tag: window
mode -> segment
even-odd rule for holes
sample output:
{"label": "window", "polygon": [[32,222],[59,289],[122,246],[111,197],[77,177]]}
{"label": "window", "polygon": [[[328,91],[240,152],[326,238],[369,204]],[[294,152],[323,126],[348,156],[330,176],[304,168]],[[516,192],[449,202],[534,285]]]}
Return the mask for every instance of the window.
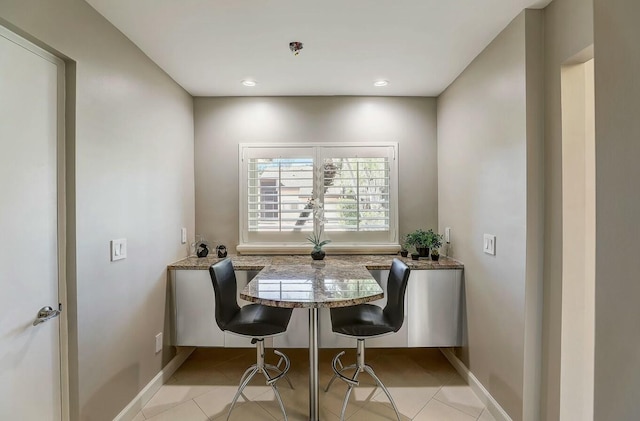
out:
{"label": "window", "polygon": [[324,204],[323,238],[333,240],[327,247],[345,251],[376,248],[380,250],[393,251],[397,246],[397,191],[396,144],[347,145],[319,144],[315,145],[280,145],[268,146],[240,145],[240,227],[241,243],[238,248],[242,253],[265,252],[266,247],[272,252],[290,252],[307,250],[308,246],[306,238],[314,229],[314,221],[310,201],[315,198]]}

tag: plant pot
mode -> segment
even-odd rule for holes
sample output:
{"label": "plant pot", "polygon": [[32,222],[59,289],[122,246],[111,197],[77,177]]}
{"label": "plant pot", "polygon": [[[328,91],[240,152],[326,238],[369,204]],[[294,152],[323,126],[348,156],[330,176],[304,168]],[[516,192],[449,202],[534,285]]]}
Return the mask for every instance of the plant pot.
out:
{"label": "plant pot", "polygon": [[420,258],[419,254],[413,253],[412,252],[411,257],[414,260],[419,260],[419,256]]}
{"label": "plant pot", "polygon": [[408,250],[401,250],[400,253],[402,257],[407,257],[408,255]]}
{"label": "plant pot", "polygon": [[417,252],[420,257],[429,257],[429,248],[427,247],[416,247]]}
{"label": "plant pot", "polygon": [[324,250],[320,249],[313,249],[311,253],[311,256],[313,260],[323,260],[326,254]]}
{"label": "plant pot", "polygon": [[431,254],[431,259],[434,261],[438,261],[440,256],[439,254],[433,255],[435,254]]}

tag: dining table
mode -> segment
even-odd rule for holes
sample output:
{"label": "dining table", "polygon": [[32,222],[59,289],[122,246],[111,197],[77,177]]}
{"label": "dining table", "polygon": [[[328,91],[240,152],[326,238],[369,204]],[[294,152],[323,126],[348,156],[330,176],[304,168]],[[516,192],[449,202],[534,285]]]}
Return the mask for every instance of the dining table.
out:
{"label": "dining table", "polygon": [[309,421],[319,421],[318,347],[318,308],[330,308],[352,306],[380,299],[384,296],[383,289],[364,265],[355,263],[327,264],[322,261],[314,261],[308,264],[281,265],[277,264],[265,266],[245,287],[240,293],[241,299],[268,306],[287,308],[309,308]]}

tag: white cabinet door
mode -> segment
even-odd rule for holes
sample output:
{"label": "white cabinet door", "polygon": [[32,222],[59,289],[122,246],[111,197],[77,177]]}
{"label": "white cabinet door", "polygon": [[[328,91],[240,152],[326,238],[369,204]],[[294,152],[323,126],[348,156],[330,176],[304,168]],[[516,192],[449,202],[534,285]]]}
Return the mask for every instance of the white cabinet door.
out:
{"label": "white cabinet door", "polygon": [[308,348],[309,344],[309,310],[302,308],[294,308],[292,315],[287,331],[284,335],[273,337],[273,344],[274,348]]}
{"label": "white cabinet door", "polygon": [[[405,318],[402,328],[396,333],[374,339],[367,340],[367,347],[448,347],[461,345],[461,298],[462,270],[413,270],[410,276],[405,299]],[[207,270],[173,270],[175,313],[175,345],[181,346],[240,347],[253,347],[249,339],[221,331],[215,321],[215,309],[214,294],[209,274]],[[294,309],[287,333],[266,341],[266,347],[287,348],[308,348],[308,309]],[[357,340],[334,334],[331,328],[330,310],[322,307],[319,312],[319,347],[324,348],[354,348]],[[251,271],[236,271],[238,286],[238,303],[242,306],[250,303],[239,298],[239,293],[257,272]],[[372,271],[373,276],[381,285],[386,294],[388,271]],[[371,303],[382,307],[386,306],[386,298]]]}
{"label": "white cabinet door", "polygon": [[407,290],[408,347],[452,347],[461,345],[461,294],[462,270],[415,270],[411,272]]}
{"label": "white cabinet door", "polygon": [[215,321],[215,310],[214,293],[208,270],[173,270],[175,314],[175,346],[190,346],[221,347],[225,345],[225,334],[217,325]]}

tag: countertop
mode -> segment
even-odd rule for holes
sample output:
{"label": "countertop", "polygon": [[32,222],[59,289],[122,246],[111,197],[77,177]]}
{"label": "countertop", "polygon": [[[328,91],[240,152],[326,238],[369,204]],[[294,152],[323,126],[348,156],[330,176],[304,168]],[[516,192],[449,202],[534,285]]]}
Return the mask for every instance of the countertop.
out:
{"label": "countertop", "polygon": [[358,305],[384,297],[383,290],[368,270],[363,266],[334,265],[314,262],[310,264],[266,266],[243,290],[240,294],[241,298],[252,302],[275,307],[288,308],[329,308]]}
{"label": "countertop", "polygon": [[[442,256],[438,261],[433,261],[428,258],[422,258],[418,260],[412,260],[411,257],[404,258],[398,255],[327,255],[323,261],[328,265],[363,265],[370,270],[386,270],[390,269],[393,258],[398,258],[404,262],[413,270],[432,270],[463,269],[465,265],[454,259]],[[236,270],[260,270],[269,265],[293,265],[308,264],[313,261],[309,255],[229,255]],[[201,258],[194,256],[183,259],[169,265],[168,270],[204,270],[224,259],[216,258],[215,252],[208,256]]]}

